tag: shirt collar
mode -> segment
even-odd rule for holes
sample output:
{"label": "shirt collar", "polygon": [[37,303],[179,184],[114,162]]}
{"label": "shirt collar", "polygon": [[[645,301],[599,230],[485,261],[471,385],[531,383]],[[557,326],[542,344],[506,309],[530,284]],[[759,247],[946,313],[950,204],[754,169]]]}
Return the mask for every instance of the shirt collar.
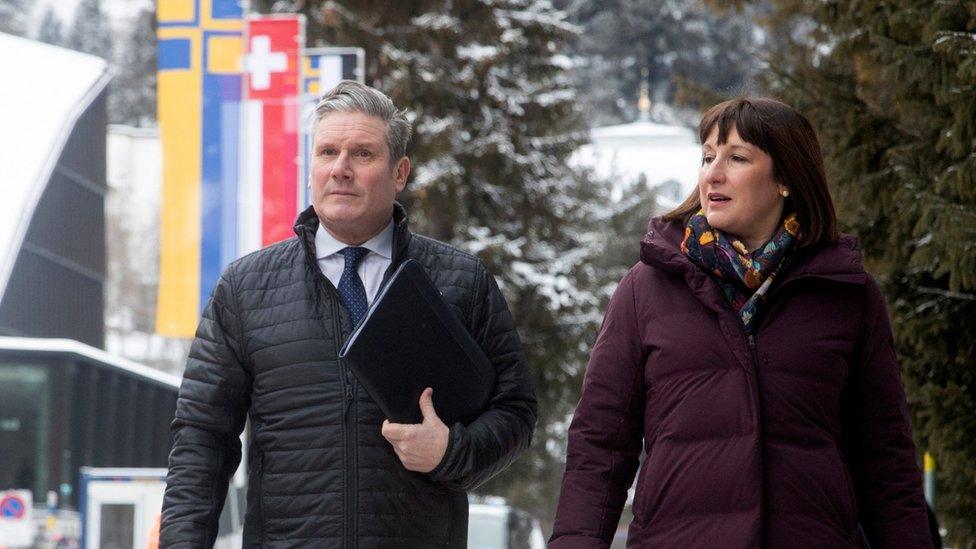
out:
{"label": "shirt collar", "polygon": [[[315,236],[315,247],[317,259],[323,259],[337,253],[350,245],[337,239],[328,232],[320,221]],[[392,259],[392,245],[394,229],[394,224],[392,218],[385,228],[379,233],[364,243],[360,245],[381,256],[387,259]]]}

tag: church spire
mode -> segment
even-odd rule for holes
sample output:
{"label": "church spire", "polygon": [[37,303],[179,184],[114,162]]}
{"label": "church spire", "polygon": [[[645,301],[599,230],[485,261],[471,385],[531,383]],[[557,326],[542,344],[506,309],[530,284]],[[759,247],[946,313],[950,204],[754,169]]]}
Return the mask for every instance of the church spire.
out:
{"label": "church spire", "polygon": [[645,122],[650,122],[650,104],[648,80],[648,70],[646,67],[641,69],[640,95],[637,104],[639,113],[638,117],[638,121]]}

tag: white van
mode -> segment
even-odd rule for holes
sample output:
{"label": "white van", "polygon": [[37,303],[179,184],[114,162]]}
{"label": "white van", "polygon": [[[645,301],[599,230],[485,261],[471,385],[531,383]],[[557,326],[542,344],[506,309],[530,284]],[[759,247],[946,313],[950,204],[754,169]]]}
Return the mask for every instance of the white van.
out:
{"label": "white van", "polygon": [[526,512],[505,504],[470,503],[469,508],[468,549],[545,549],[545,539],[538,521]]}

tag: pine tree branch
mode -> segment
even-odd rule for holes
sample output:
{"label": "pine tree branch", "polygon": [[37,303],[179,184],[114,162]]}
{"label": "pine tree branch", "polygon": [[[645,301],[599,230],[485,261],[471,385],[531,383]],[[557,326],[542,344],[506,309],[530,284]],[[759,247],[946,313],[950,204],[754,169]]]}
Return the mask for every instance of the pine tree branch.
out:
{"label": "pine tree branch", "polygon": [[950,291],[937,288],[927,287],[919,287],[917,291],[921,294],[936,295],[947,298],[952,299],[971,301],[976,301],[976,294]]}

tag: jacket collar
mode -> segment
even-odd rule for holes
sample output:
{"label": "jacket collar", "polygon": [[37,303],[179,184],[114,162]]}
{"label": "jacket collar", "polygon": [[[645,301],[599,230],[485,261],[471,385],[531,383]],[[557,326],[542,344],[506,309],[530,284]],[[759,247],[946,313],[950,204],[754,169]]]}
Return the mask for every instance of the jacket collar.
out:
{"label": "jacket collar", "polygon": [[[315,246],[315,237],[320,221],[312,206],[308,206],[298,217],[294,226],[294,230],[302,246],[307,263],[314,271],[318,271]],[[393,212],[393,222],[394,228],[392,248],[392,262],[394,266],[403,260],[411,238],[411,234],[408,227],[408,216],[403,206],[395,201]]]}

